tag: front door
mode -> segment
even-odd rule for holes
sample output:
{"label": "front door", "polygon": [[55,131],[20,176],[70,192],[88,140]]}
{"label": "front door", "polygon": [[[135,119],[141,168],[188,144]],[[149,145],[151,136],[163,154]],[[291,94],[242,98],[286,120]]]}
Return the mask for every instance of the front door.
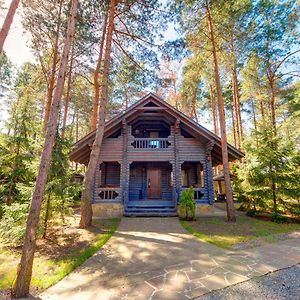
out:
{"label": "front door", "polygon": [[149,199],[161,198],[161,170],[158,168],[149,168],[147,171],[147,194]]}

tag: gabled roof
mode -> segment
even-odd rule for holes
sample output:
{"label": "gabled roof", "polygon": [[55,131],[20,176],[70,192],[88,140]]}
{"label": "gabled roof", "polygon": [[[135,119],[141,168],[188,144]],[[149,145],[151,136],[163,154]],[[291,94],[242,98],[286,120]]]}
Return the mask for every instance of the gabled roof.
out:
{"label": "gabled roof", "polygon": [[[122,126],[122,122],[125,118],[128,121],[133,120],[140,115],[146,110],[154,109],[163,111],[164,117],[168,116],[174,120],[179,119],[182,128],[192,132],[195,137],[200,139],[203,143],[210,143],[213,145],[212,152],[213,163],[217,164],[222,163],[221,146],[221,138],[198,123],[169,104],[161,98],[153,93],[149,93],[142,98],[123,112],[117,115],[105,123],[105,127],[104,138],[108,136]],[[90,154],[90,149],[95,137],[96,130],[94,130],[74,144],[74,147],[70,154],[70,160],[81,163],[86,163]],[[232,145],[228,144],[228,148],[229,160],[231,161],[242,158],[244,154]]]}

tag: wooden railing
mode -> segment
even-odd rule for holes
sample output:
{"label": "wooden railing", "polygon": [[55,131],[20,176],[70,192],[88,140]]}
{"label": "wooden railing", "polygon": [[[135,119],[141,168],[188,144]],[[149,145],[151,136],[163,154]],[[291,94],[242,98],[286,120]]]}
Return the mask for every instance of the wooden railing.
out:
{"label": "wooden railing", "polygon": [[135,138],[133,143],[132,144],[133,147],[137,149],[164,149],[169,147],[170,143],[168,140],[168,138]]}
{"label": "wooden railing", "polygon": [[[197,200],[201,200],[204,195],[204,188],[193,188],[194,192],[194,198],[195,202]],[[188,188],[182,188],[182,190],[188,190]]]}
{"label": "wooden railing", "polygon": [[101,187],[97,189],[97,193],[101,201],[102,200],[113,200],[117,198],[120,192],[120,188],[118,187]]}

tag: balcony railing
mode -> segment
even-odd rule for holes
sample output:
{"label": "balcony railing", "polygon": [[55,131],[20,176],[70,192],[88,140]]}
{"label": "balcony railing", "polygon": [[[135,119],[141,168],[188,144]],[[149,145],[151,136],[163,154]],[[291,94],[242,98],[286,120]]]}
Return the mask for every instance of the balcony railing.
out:
{"label": "balcony railing", "polygon": [[[201,200],[204,195],[204,188],[193,188],[194,192],[194,200],[197,201],[197,200]],[[188,188],[182,188],[182,190],[188,190]]]}
{"label": "balcony railing", "polygon": [[118,187],[101,187],[97,189],[97,193],[99,197],[99,200],[113,200],[117,198],[120,192],[120,188]]}
{"label": "balcony railing", "polygon": [[170,145],[170,143],[167,138],[135,138],[133,143],[132,144],[133,147],[137,149],[164,149],[169,147]]}

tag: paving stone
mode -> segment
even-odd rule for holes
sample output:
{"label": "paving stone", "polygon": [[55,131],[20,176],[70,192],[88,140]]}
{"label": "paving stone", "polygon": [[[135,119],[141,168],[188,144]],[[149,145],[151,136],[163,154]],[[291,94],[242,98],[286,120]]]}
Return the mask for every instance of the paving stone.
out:
{"label": "paving stone", "polygon": [[165,291],[159,291],[155,293],[151,299],[152,300],[178,300],[189,299],[183,294],[177,293],[173,291],[167,291],[163,290]]}
{"label": "paving stone", "polygon": [[228,251],[203,242],[186,232],[181,226],[177,218],[123,218],[117,231],[104,247],[77,269],[62,280],[39,295],[39,299],[58,300],[95,300],[115,300],[123,299],[137,300],[156,299],[163,300],[190,299],[201,295],[211,290],[220,289],[228,285],[234,284],[253,277],[262,275],[279,268],[287,267],[300,261],[300,244],[299,239],[292,239],[241,251]]}
{"label": "paving stone", "polygon": [[227,286],[228,284],[225,279],[225,273],[216,273],[216,274],[205,277],[200,280],[200,281],[207,289],[212,290],[223,288]]}
{"label": "paving stone", "polygon": [[205,287],[199,287],[196,289],[194,289],[186,293],[186,297],[187,296],[191,299],[196,298],[194,297],[198,297],[207,293],[211,291]]}
{"label": "paving stone", "polygon": [[203,277],[207,275],[207,273],[206,272],[194,271],[187,271],[186,274],[189,280],[195,280]]}
{"label": "paving stone", "polygon": [[153,287],[158,290],[161,290],[163,288],[165,280],[165,276],[164,275],[160,275],[162,276],[155,277],[148,280],[147,279],[147,283],[151,285]]}
{"label": "paving stone", "polygon": [[230,272],[228,272],[227,274],[226,272],[225,278],[230,285],[238,283],[249,279],[247,276],[244,276]]}

